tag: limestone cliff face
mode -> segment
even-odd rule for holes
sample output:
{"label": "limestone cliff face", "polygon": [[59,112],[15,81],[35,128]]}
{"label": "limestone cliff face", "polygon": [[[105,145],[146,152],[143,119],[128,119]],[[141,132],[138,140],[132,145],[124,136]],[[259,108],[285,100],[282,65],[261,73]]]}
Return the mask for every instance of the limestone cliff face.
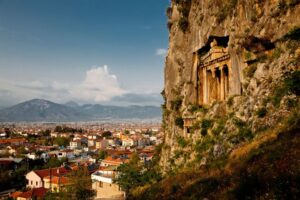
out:
{"label": "limestone cliff face", "polygon": [[299,95],[285,90],[293,90],[284,86],[284,79],[290,74],[299,70],[299,54],[300,0],[172,0],[170,7],[167,11],[169,19],[168,26],[170,31],[169,36],[169,48],[165,66],[165,84],[163,94],[165,98],[164,113],[165,141],[162,149],[161,164],[165,171],[175,169],[192,164],[205,165],[217,157],[227,156],[234,148],[244,142],[250,141],[265,130],[277,126],[286,117],[290,116],[299,102]]}

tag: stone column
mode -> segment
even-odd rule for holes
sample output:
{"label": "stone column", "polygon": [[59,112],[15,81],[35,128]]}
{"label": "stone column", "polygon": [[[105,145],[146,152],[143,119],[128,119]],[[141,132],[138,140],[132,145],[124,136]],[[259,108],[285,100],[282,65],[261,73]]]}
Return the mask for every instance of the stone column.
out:
{"label": "stone column", "polygon": [[228,83],[227,85],[228,89],[228,93],[227,95],[229,96],[233,94],[231,87],[232,87],[234,83],[233,82],[233,76],[231,63],[229,60],[228,65],[228,78],[227,76],[228,80],[227,83]]}
{"label": "stone column", "polygon": [[203,72],[203,102],[204,104],[208,104],[208,87],[207,78],[207,74],[206,67],[204,67],[202,68]]}
{"label": "stone column", "polygon": [[209,88],[210,86],[209,97],[209,103],[211,103],[216,100],[218,100],[218,95],[219,89],[218,91],[219,86],[218,79],[216,72],[216,67],[214,66],[210,69],[212,69],[211,74],[212,74],[212,78],[210,79]]}
{"label": "stone column", "polygon": [[[229,89],[229,87],[228,89],[229,85],[229,81],[228,77],[229,75],[228,66],[226,65],[227,66],[223,69],[224,71],[224,98],[225,100],[228,95]],[[227,70],[227,73],[225,73],[225,70]]]}
{"label": "stone column", "polygon": [[225,77],[223,67],[222,65],[220,68],[220,80],[221,78],[220,83],[220,99],[223,100],[225,99]]}
{"label": "stone column", "polygon": [[197,53],[194,53],[193,58],[194,56],[193,61],[194,59],[193,66],[192,78],[193,85],[194,87],[193,88],[195,95],[194,94],[195,100],[193,103],[197,103],[198,101],[198,79],[199,81],[198,72],[198,57]]}
{"label": "stone column", "polygon": [[211,68],[212,78],[214,79],[216,76],[216,70],[213,66],[213,68]]}

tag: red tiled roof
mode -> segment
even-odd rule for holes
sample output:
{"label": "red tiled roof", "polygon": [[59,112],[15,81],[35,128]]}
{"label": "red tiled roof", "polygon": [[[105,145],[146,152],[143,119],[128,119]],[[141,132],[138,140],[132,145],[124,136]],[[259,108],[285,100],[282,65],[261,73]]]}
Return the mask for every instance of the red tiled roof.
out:
{"label": "red tiled roof", "polygon": [[109,156],[110,157],[108,157],[102,161],[102,162],[112,165],[118,165],[128,162],[128,159],[124,160],[124,159],[117,158],[115,159]]}
{"label": "red tiled roof", "polygon": [[17,191],[13,193],[12,192],[11,197],[15,199],[21,195],[23,193],[19,191]]}
{"label": "red tiled roof", "polygon": [[[69,172],[70,171],[65,168],[66,167],[61,167],[59,168],[51,168],[51,175],[54,176],[63,175]],[[42,178],[47,177],[45,176],[50,176],[50,170],[48,169],[44,169],[42,170],[34,170],[35,173]]]}
{"label": "red tiled roof", "polygon": [[24,142],[22,143],[26,142],[26,139],[25,138],[13,138],[9,139],[0,139],[0,144],[13,143],[19,142],[17,143]]}
{"label": "red tiled roof", "polygon": [[[51,178],[51,182],[54,184],[68,184],[70,182],[68,178],[67,177],[63,177],[53,176]],[[50,181],[50,176],[48,176],[43,179],[46,179]]]}
{"label": "red tiled roof", "polygon": [[123,151],[117,150],[107,150],[108,154],[109,154],[113,155],[111,154],[117,155],[128,154],[132,154],[132,152],[127,150],[121,150]]}
{"label": "red tiled roof", "polygon": [[98,170],[103,170],[108,167],[101,166],[100,165]]}
{"label": "red tiled roof", "polygon": [[24,198],[28,199],[26,198],[40,197],[44,197],[47,191],[48,190],[42,187],[40,188],[34,188],[28,191],[24,192],[18,196]]}

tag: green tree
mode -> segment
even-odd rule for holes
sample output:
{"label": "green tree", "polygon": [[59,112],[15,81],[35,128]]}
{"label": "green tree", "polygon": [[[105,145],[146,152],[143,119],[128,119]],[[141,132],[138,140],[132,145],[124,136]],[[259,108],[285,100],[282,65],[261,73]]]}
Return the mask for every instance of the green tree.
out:
{"label": "green tree", "polygon": [[80,169],[71,173],[70,178],[72,183],[73,183],[69,190],[73,195],[71,196],[73,197],[75,196],[77,200],[86,200],[93,199],[94,195],[95,197],[95,192],[96,191],[92,190],[92,183],[88,170],[85,168],[80,168]]}
{"label": "green tree", "polygon": [[54,130],[54,132],[62,132],[62,130],[63,130],[61,126],[56,126]]}
{"label": "green tree", "polygon": [[104,131],[106,132],[102,133],[102,137],[110,138],[112,135],[113,134],[109,131]]}
{"label": "green tree", "polygon": [[87,169],[85,168],[79,168],[78,170],[74,171],[71,172],[68,176],[69,179],[71,184],[65,187],[64,189],[57,193],[47,193],[46,197],[44,198],[47,200],[54,200],[52,199],[59,200],[92,200],[95,195],[96,194],[94,190],[92,190],[92,182],[89,174]]}
{"label": "green tree", "polygon": [[130,163],[122,164],[118,169],[119,174],[115,181],[130,197],[130,191],[135,188],[141,186],[142,186],[148,183],[154,183],[161,179],[161,175],[159,174],[157,169],[156,166],[158,166],[154,162],[158,161],[157,160],[155,156],[153,162],[147,165],[144,165],[144,163],[140,162],[140,159],[137,153],[134,153],[129,162]]}
{"label": "green tree", "polygon": [[29,153],[28,152],[23,145],[21,148],[20,146],[19,153],[22,155]]}
{"label": "green tree", "polygon": [[6,133],[6,138],[9,138],[12,133],[12,131],[8,128],[4,128],[4,132]]}
{"label": "green tree", "polygon": [[107,155],[107,152],[105,151],[100,150],[97,158],[98,160],[101,159],[105,159]]}
{"label": "green tree", "polygon": [[39,132],[40,135],[45,136],[45,137],[50,136],[51,131],[48,129],[44,130],[43,130]]}
{"label": "green tree", "polygon": [[47,163],[42,167],[45,168],[52,168],[61,166],[62,163],[63,162],[58,159],[54,157],[51,157]]}
{"label": "green tree", "polygon": [[140,185],[141,185],[140,180],[139,180],[141,176],[140,169],[135,167],[131,167],[133,166],[129,164],[122,164],[118,169],[119,173],[120,173],[117,179],[115,180],[118,185],[127,193],[131,190],[130,189],[134,188]]}
{"label": "green tree", "polygon": [[71,138],[62,137],[58,137],[54,139],[53,143],[58,145],[59,146],[64,146],[65,147],[69,145],[70,139]]}

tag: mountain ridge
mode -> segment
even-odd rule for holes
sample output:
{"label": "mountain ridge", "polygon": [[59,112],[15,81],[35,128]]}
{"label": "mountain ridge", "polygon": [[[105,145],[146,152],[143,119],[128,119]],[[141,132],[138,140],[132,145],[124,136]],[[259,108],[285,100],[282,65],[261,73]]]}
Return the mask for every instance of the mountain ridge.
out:
{"label": "mountain ridge", "polygon": [[47,121],[51,122],[60,121],[84,121],[108,119],[149,119],[158,118],[162,115],[159,107],[151,106],[129,106],[125,107],[119,106],[110,106],[98,104],[88,104],[80,105],[75,102],[71,101],[64,104],[60,104],[46,100],[42,99],[31,99],[33,100],[26,101],[7,108],[0,109],[0,122],[18,122],[23,121],[27,122],[31,121],[35,122],[40,121]]}

